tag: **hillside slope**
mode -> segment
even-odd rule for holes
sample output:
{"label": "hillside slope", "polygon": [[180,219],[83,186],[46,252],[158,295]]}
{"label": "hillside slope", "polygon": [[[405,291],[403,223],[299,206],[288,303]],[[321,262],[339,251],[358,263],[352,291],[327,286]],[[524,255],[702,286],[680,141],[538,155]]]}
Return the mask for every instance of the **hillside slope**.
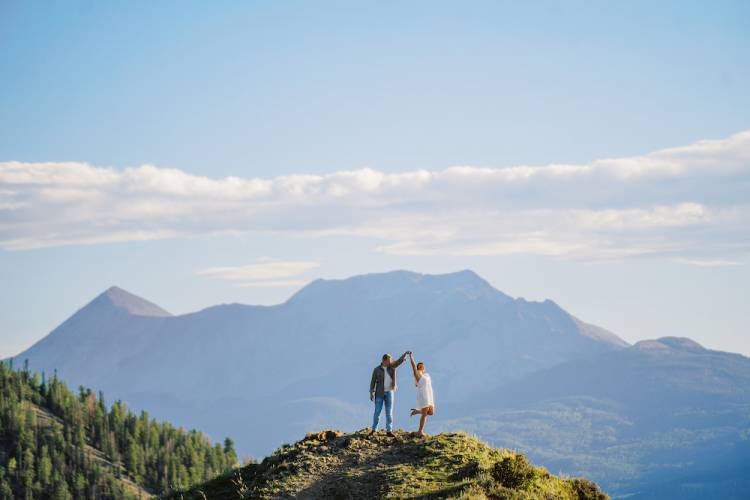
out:
{"label": "hillside slope", "polygon": [[116,402],[108,409],[101,395],[97,396],[82,387],[76,395],[54,376],[49,380],[27,371],[14,371],[9,363],[0,363],[0,499],[29,498],[81,499],[86,500],[147,498],[156,493],[189,486],[201,482],[233,467],[238,460],[229,440],[224,445],[213,444],[202,434],[196,431],[186,431],[152,419],[144,412],[135,416],[122,402]]}
{"label": "hillside slope", "polygon": [[[81,448],[87,461],[102,472],[105,477],[111,478],[111,482],[117,485],[113,489],[112,497],[116,497],[120,495],[124,498],[132,498],[145,499],[150,498],[155,494],[135,482],[126,468],[120,463],[113,463],[102,451],[85,442]],[[66,425],[65,421],[42,406],[29,402],[27,408],[33,411],[36,424],[36,432],[54,434],[56,429],[63,429]],[[5,448],[1,443],[0,450]]]}
{"label": "hillside slope", "polygon": [[268,499],[284,498],[313,499],[365,499],[390,498],[409,499],[446,498],[479,499],[483,498],[524,499],[549,498],[579,500],[608,498],[594,483],[583,479],[564,479],[551,475],[544,469],[532,466],[524,457],[507,450],[492,449],[475,438],[459,433],[442,434],[422,439],[411,434],[399,431],[391,438],[380,432],[370,437],[366,431],[344,434],[333,430],[309,434],[296,444],[285,446],[259,464],[249,464],[242,469],[215,479],[186,492],[173,494],[170,499],[199,500],[235,500],[239,498]]}

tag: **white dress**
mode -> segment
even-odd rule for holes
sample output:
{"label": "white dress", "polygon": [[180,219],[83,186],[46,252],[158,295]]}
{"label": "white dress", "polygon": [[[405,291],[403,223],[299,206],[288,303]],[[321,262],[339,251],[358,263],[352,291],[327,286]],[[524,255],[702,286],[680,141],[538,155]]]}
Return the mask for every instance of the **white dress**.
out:
{"label": "white dress", "polygon": [[416,409],[422,409],[428,406],[434,406],[432,385],[431,384],[431,378],[429,374],[425,372],[421,376],[419,380],[416,384],[417,400]]}

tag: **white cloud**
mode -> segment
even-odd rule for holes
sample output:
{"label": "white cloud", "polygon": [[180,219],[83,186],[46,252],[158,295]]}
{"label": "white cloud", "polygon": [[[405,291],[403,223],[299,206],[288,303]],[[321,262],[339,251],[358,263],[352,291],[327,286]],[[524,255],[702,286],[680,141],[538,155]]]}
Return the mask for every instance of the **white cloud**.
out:
{"label": "white cloud", "polygon": [[236,285],[243,288],[300,288],[309,283],[309,280],[273,280],[269,281],[249,282]]}
{"label": "white cloud", "polygon": [[[233,177],[211,178],[149,165],[120,170],[81,163],[0,163],[0,247],[10,251],[59,245],[96,244],[233,232],[275,232],[313,236],[341,234],[374,238],[373,249],[399,254],[499,255],[513,253],[527,253],[579,259],[620,258],[653,254],[690,260],[734,261],[748,254],[750,240],[750,130],[725,139],[705,141],[628,158],[604,159],[581,165],[559,164],[497,168],[478,166],[456,166],[442,170],[387,173],[368,168],[334,172],[324,175],[292,175],[266,179]],[[259,263],[237,268],[217,268],[214,275],[239,276],[262,272]],[[261,281],[288,282],[288,276],[271,276]]]}
{"label": "white cloud", "polygon": [[111,231],[100,234],[73,234],[62,231],[25,238],[9,239],[2,242],[3,247],[8,250],[27,250],[57,246],[80,245],[90,245],[114,243],[132,241],[145,241],[165,239],[183,236],[176,232],[167,230],[155,231],[144,231],[132,230],[130,231]]}
{"label": "white cloud", "polygon": [[693,230],[727,218],[722,211],[709,211],[706,207],[693,203],[639,209],[538,209],[507,211],[455,211],[386,218],[362,226],[342,229],[341,234],[351,233],[394,242],[377,247],[382,252],[400,255],[486,255],[531,254],[582,259],[621,258],[640,255],[669,254],[689,248],[694,242]]}
{"label": "white cloud", "polygon": [[291,287],[298,286],[307,283],[303,280],[291,280],[286,278],[297,277],[320,266],[319,262],[309,261],[286,261],[267,258],[260,258],[257,263],[239,266],[213,267],[196,272],[198,275],[219,280],[234,282],[243,287]]}
{"label": "white cloud", "polygon": [[742,263],[736,261],[724,260],[714,260],[706,259],[708,260],[694,259],[677,258],[673,260],[678,263],[692,266],[703,267],[732,267],[742,265]]}

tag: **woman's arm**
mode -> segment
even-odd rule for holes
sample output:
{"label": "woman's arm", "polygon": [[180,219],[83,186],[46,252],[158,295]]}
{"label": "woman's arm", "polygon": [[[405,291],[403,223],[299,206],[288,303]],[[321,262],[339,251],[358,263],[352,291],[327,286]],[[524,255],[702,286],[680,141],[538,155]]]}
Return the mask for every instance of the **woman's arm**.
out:
{"label": "woman's arm", "polygon": [[418,371],[412,355],[413,354],[409,353],[409,357],[410,361],[413,371],[415,382],[417,382],[420,380],[421,376]]}

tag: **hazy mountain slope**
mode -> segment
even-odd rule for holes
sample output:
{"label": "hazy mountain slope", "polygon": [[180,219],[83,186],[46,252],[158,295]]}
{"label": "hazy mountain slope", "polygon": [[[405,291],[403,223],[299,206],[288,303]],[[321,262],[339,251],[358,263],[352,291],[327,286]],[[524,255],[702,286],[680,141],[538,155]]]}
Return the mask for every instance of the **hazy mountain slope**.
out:
{"label": "hazy mountain slope", "polygon": [[172,316],[170,313],[155,304],[130,293],[118,287],[113,286],[99,296],[90,304],[91,306],[104,305],[109,305],[125,311],[133,315],[140,316],[150,316],[159,317]]}
{"label": "hazy mountain slope", "polygon": [[485,498],[603,500],[607,498],[595,484],[583,479],[566,479],[555,477],[543,469],[532,466],[525,458],[510,451],[493,449],[474,438],[459,433],[443,434],[422,439],[400,431],[392,438],[379,433],[371,437],[362,431],[346,435],[332,430],[310,434],[293,445],[283,447],[259,464],[250,464],[242,469],[210,481],[185,492],[175,493],[170,498],[184,500],[227,500],[239,498],[275,499],[280,498],[319,499],[433,498],[478,499]]}
{"label": "hazy mountain slope", "polygon": [[17,365],[27,358],[34,368],[51,374],[55,370],[72,386],[82,385],[101,388],[96,377],[112,372],[122,359],[139,354],[152,343],[154,335],[171,315],[156,305],[116,287],[112,287],[87,304],[45,337],[16,358]]}
{"label": "hazy mountain slope", "polygon": [[[223,305],[180,316],[134,315],[110,299],[110,290],[73,316],[35,346],[15,358],[19,361],[29,358],[32,368],[50,372],[55,369],[71,385],[93,385],[138,407],[148,407],[162,417],[218,435],[225,433],[235,435],[241,448],[260,455],[293,436],[311,430],[324,415],[328,424],[351,429],[367,421],[369,375],[384,351],[399,354],[409,348],[429,364],[443,404],[523,375],[563,362],[623,347],[624,341],[584,324],[550,301],[533,302],[507,297],[471,271],[435,276],[399,271],[340,280],[317,280],[299,291],[286,303],[271,307]],[[279,412],[298,410],[298,416],[274,426]],[[404,378],[402,395],[411,399],[413,389]],[[257,424],[253,428],[243,425],[248,418]]]}
{"label": "hazy mountain slope", "polygon": [[737,354],[706,349],[690,339],[673,337],[642,341],[628,348],[603,354],[597,357],[564,363],[530,375],[521,380],[503,387],[485,400],[489,405],[523,403],[555,398],[583,396],[610,399],[619,402],[635,413],[645,410],[653,413],[665,407],[669,411],[677,405],[722,405],[735,402],[750,402],[750,358]]}
{"label": "hazy mountain slope", "polygon": [[750,359],[740,355],[709,350],[688,339],[668,337],[639,343],[627,349],[606,353],[592,359],[570,362],[532,374],[453,410],[457,418],[439,424],[446,428],[463,428],[474,432],[496,444],[520,449],[555,471],[587,475],[603,485],[616,496],[629,494],[636,498],[750,498],[750,414]]}
{"label": "hazy mountain slope", "polygon": [[[471,273],[426,278],[412,273],[390,273],[336,281],[315,281],[282,306],[267,308],[235,305],[215,307],[172,321],[174,327],[160,336],[159,343],[168,343],[174,360],[189,359],[198,352],[206,359],[222,359],[231,373],[217,373],[207,379],[202,373],[185,373],[185,388],[191,395],[196,387],[214,387],[217,380],[239,392],[247,390],[246,380],[264,378],[264,384],[253,389],[256,396],[270,395],[299,382],[308,388],[298,396],[340,396],[352,388],[363,386],[362,378],[341,379],[342,368],[360,371],[365,380],[383,351],[398,354],[409,347],[433,363],[436,375],[445,378],[440,390],[445,397],[486,386],[486,381],[475,376],[473,368],[483,367],[498,378],[514,377],[567,360],[589,355],[619,346],[614,342],[595,340],[585,336],[572,318],[551,302],[533,303],[508,298]],[[154,364],[164,357],[155,350],[150,353]],[[308,381],[317,378],[316,390],[310,393]],[[460,387],[453,387],[453,374],[460,374]]]}

